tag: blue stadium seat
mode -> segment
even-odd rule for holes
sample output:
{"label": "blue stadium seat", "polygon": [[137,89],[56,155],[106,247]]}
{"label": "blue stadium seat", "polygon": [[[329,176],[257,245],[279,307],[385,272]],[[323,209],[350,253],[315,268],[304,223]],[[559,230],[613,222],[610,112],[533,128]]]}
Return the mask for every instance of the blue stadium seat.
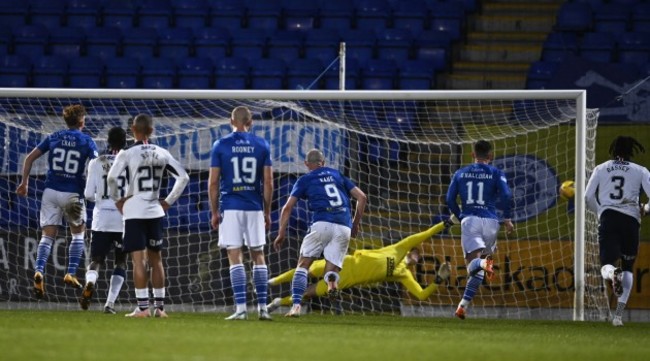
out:
{"label": "blue stadium seat", "polygon": [[198,28],[194,30],[194,51],[196,57],[208,58],[214,60],[220,59],[226,56],[230,50],[230,35],[227,29],[220,27],[213,26],[213,27]]}
{"label": "blue stadium seat", "polygon": [[142,60],[146,60],[154,57],[156,53],[157,39],[157,31],[153,28],[133,28],[123,33],[122,46],[122,52],[123,56],[136,58]]}
{"label": "blue stadium seat", "polygon": [[152,58],[141,62],[142,68],[141,72],[142,76],[142,88],[147,89],[171,89],[175,87],[176,73],[176,67],[172,59],[165,58]]}
{"label": "blue stadium seat", "polygon": [[542,60],[556,62],[560,62],[567,58],[567,57],[578,53],[578,39],[576,33],[570,32],[552,32],[547,35],[546,39],[544,42],[542,52]]}
{"label": "blue stadium seat", "polygon": [[631,21],[632,6],[624,4],[607,3],[594,10],[593,14],[594,22],[594,31],[601,33],[621,33],[626,32]]}
{"label": "blue stadium seat", "polygon": [[267,36],[268,38],[267,31],[260,29],[241,29],[231,33],[231,50],[230,55],[233,56],[246,58],[252,60],[262,58],[265,56],[266,52]]}
{"label": "blue stadium seat", "polygon": [[397,74],[397,69],[394,61],[387,59],[371,59],[367,61],[362,69],[361,89],[368,90],[387,90],[394,89],[395,78]]}
{"label": "blue stadium seat", "polygon": [[591,30],[593,23],[593,18],[592,9],[589,3],[569,2],[561,5],[560,9],[558,11],[555,29],[557,31],[567,31],[582,32]]}
{"label": "blue stadium seat", "polygon": [[44,25],[38,24],[33,25],[25,25],[14,28],[13,35],[13,45],[15,54],[24,55],[33,58],[44,55],[46,52],[47,43],[49,39],[49,31]]}
{"label": "blue stadium seat", "polygon": [[346,32],[340,33],[343,41],[346,43],[346,57],[355,59],[360,63],[364,63],[366,62],[374,57],[376,42],[376,36],[373,30],[352,30]]}
{"label": "blue stadium seat", "polygon": [[325,69],[322,63],[319,59],[312,59],[306,58],[304,59],[297,59],[290,63],[289,64],[287,75],[287,89],[318,89],[322,88],[322,81],[318,78]]}
{"label": "blue stadium seat", "polygon": [[213,65],[211,60],[207,58],[185,58],[180,63],[178,69],[178,88],[183,89],[208,89],[212,88],[213,72]]}
{"label": "blue stadium seat", "polygon": [[340,37],[338,31],[331,29],[313,29],[305,34],[304,47],[303,53],[305,58],[319,59],[323,64],[328,65],[335,60],[338,55],[340,43]]}
{"label": "blue stadium seat", "polygon": [[435,87],[435,70],[434,65],[432,62],[424,60],[408,60],[399,64],[399,88],[405,90],[429,90]]}
{"label": "blue stadium seat", "polygon": [[129,0],[107,0],[102,9],[102,25],[105,27],[114,27],[123,30],[133,28],[136,24],[138,7],[137,9],[137,3]]}
{"label": "blue stadium seat", "polygon": [[82,54],[85,38],[85,33],[84,28],[73,26],[69,26],[67,27],[50,29],[49,48],[50,55],[59,55],[68,58],[78,57]]}
{"label": "blue stadium seat", "polygon": [[92,28],[101,25],[101,2],[94,0],[67,0],[66,5],[66,22],[68,26],[74,26],[86,28]]}
{"label": "blue stadium seat", "polygon": [[158,30],[158,36],[157,40],[158,50],[158,56],[169,58],[176,60],[183,59],[192,55],[191,53],[192,49],[194,35],[192,29],[180,27],[174,28],[162,28]]}
{"label": "blue stadium seat", "polygon": [[222,27],[234,31],[240,28],[242,28],[246,20],[246,8],[243,1],[239,0],[211,0],[210,2],[209,23],[213,26]]}
{"label": "blue stadium seat", "polygon": [[433,18],[430,22],[430,29],[438,31],[446,31],[449,35],[452,41],[459,40],[461,36],[462,30],[461,28],[463,21],[462,19],[452,18]]}
{"label": "blue stadium seat", "polygon": [[413,36],[417,37],[424,29],[428,27],[428,13],[429,11],[426,5],[423,1],[413,0],[402,0],[404,1],[399,1],[393,4],[393,27],[397,29],[408,29]]}
{"label": "blue stadium seat", "polygon": [[67,75],[67,61],[65,57],[54,55],[46,55],[34,60],[32,75],[32,85],[36,87],[61,88],[65,86],[65,82]]}
{"label": "blue stadium seat", "polygon": [[65,9],[66,5],[65,0],[30,0],[29,15],[31,24],[40,24],[50,28],[57,27],[65,25]]}
{"label": "blue stadium seat", "polygon": [[304,36],[303,32],[298,31],[278,30],[268,37],[268,57],[272,58],[283,59],[287,64],[298,58],[302,55],[303,41]]}
{"label": "blue stadium seat", "polygon": [[284,83],[287,69],[286,64],[282,59],[274,59],[259,59],[252,63],[251,76],[250,80],[252,89],[284,89],[285,85]]}
{"label": "blue stadium seat", "polygon": [[417,54],[420,49],[423,49],[423,52],[426,52],[426,49],[437,49],[441,48],[447,51],[451,49],[452,40],[454,35],[446,30],[425,30],[419,34],[415,37],[414,42],[414,53]]}
{"label": "blue stadium seat", "polygon": [[104,74],[104,65],[101,58],[92,56],[73,58],[68,61],[68,85],[72,88],[100,88],[102,85],[102,81]]}
{"label": "blue stadium seat", "polygon": [[648,33],[643,33],[629,32],[620,34],[618,39],[619,59],[619,63],[626,63],[630,64],[643,65],[650,61],[650,37]]}
{"label": "blue stadium seat", "polygon": [[[421,108],[416,101],[404,100],[395,101],[395,108],[385,112],[384,116],[388,125],[392,132],[399,137],[405,137],[410,136],[417,131],[418,125],[417,111]],[[398,161],[398,158],[393,159]]]}
{"label": "blue stadium seat", "polygon": [[250,0],[245,1],[247,12],[247,16],[246,14],[248,28],[257,29],[263,29],[269,31],[273,31],[280,28],[280,20],[282,13],[282,5],[281,0],[266,0],[264,1]]}
{"label": "blue stadium seat", "polygon": [[551,78],[557,68],[558,63],[554,62],[542,61],[534,61],[530,66],[527,75],[526,88],[531,89],[543,89],[547,83]]}
{"label": "blue stadium seat", "polygon": [[335,29],[344,32],[352,28],[354,19],[354,2],[349,0],[319,0],[320,18],[320,27],[322,28]]}
{"label": "blue stadium seat", "polygon": [[317,1],[291,0],[282,0],[282,15],[283,28],[287,30],[300,31],[310,31],[318,25],[318,17],[319,13]]}
{"label": "blue stadium seat", "polygon": [[634,6],[632,13],[632,27],[635,32],[650,32],[650,3],[639,3]]}
{"label": "blue stadium seat", "polygon": [[220,59],[215,63],[216,67],[215,72],[215,88],[220,89],[246,89],[248,86],[248,80],[250,68],[248,60],[244,58],[230,57],[232,58],[224,58]]}
{"label": "blue stadium seat", "polygon": [[106,75],[105,80],[107,88],[138,88],[140,85],[141,67],[138,59],[123,57],[112,59],[106,62]]}
{"label": "blue stadium seat", "polygon": [[193,29],[203,28],[208,25],[209,13],[209,3],[205,0],[172,0],[171,4],[174,12],[173,19],[173,23],[175,27],[185,27]]}
{"label": "blue stadium seat", "polygon": [[5,55],[9,53],[11,48],[12,48],[12,29],[10,26],[6,25],[0,25],[0,55]]}
{"label": "blue stadium seat", "polygon": [[376,31],[377,41],[376,48],[377,46],[377,57],[381,59],[390,59],[399,62],[405,61],[411,57],[413,42],[413,38],[409,29],[387,29],[383,28]]}
{"label": "blue stadium seat", "polygon": [[159,29],[164,29],[170,27],[172,23],[171,18],[173,13],[173,9],[169,1],[170,0],[142,0],[138,12],[137,23],[139,27],[145,27]]}
{"label": "blue stadium seat", "polygon": [[8,55],[0,56],[0,86],[5,87],[27,87],[31,70],[31,62],[29,58],[22,55],[17,54],[15,55]]}
{"label": "blue stadium seat", "polygon": [[600,32],[589,32],[584,33],[580,44],[580,57],[586,60],[597,62],[608,63],[613,62],[615,48],[616,44],[616,40],[613,34],[608,32],[604,33]]}
{"label": "blue stadium seat", "polygon": [[0,4],[0,23],[4,26],[10,27],[15,27],[27,24],[28,16],[29,12],[28,9],[29,3],[25,1],[2,1]]}
{"label": "blue stadium seat", "polygon": [[356,20],[356,27],[359,29],[367,29],[372,30],[384,28],[390,24],[391,18],[391,10],[390,5],[387,0],[354,0]]}
{"label": "blue stadium seat", "polygon": [[430,16],[435,19],[457,19],[462,21],[465,17],[465,12],[464,5],[460,2],[452,2],[432,1],[428,1],[427,5]]}
{"label": "blue stadium seat", "polygon": [[416,59],[430,62],[435,70],[443,70],[447,69],[449,64],[448,53],[446,49],[441,47],[435,47],[421,46],[417,48]]}
{"label": "blue stadium seat", "polygon": [[115,27],[98,27],[94,28],[86,28],[86,54],[98,57],[105,60],[107,59],[111,59],[121,54],[121,46],[122,34],[120,29]]}

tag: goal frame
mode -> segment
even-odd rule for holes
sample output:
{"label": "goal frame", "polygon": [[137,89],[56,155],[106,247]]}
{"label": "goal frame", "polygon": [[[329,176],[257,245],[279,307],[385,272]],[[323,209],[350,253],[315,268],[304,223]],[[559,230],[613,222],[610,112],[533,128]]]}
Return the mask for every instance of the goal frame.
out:
{"label": "goal frame", "polygon": [[510,100],[546,100],[553,99],[574,100],[576,109],[575,126],[575,212],[574,241],[574,282],[575,286],[573,316],[573,321],[584,321],[585,305],[585,228],[586,210],[584,196],[586,173],[586,154],[587,128],[586,89],[572,90],[420,90],[416,91],[400,90],[390,91],[376,90],[372,91],[354,90],[224,90],[174,90],[152,89],[79,89],[47,88],[0,88],[0,97],[35,98],[89,98],[113,99],[136,98],[159,99],[231,99],[316,100],[464,100],[485,100],[489,99]]}

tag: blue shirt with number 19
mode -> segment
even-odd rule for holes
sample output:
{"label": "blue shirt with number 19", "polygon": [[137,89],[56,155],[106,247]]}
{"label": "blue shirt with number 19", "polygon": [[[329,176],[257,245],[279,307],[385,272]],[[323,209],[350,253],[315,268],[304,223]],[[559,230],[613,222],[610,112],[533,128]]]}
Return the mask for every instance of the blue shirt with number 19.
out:
{"label": "blue shirt with number 19", "polygon": [[269,144],[262,138],[248,132],[233,132],[215,142],[211,154],[211,167],[220,168],[220,210],[235,210],[254,211],[263,210],[263,174],[265,166],[272,166]]}
{"label": "blue shirt with number 19", "polygon": [[49,152],[48,159],[49,168],[45,183],[45,187],[58,191],[76,193],[83,197],[85,182],[86,165],[88,160],[96,158],[98,154],[97,146],[91,137],[77,129],[69,129],[56,132],[48,136],[36,146],[44,154]]}
{"label": "blue shirt with number 19", "polygon": [[[504,219],[510,218],[511,208],[510,204],[512,193],[507,183],[506,178],[502,171],[495,167],[487,164],[477,163],[473,163],[458,170],[453,177],[446,196],[446,202],[451,212],[460,219],[466,216],[475,216],[486,218],[498,219],[496,212],[496,202],[499,197],[504,205],[503,214]],[[460,194],[462,211],[459,207],[456,199]]]}

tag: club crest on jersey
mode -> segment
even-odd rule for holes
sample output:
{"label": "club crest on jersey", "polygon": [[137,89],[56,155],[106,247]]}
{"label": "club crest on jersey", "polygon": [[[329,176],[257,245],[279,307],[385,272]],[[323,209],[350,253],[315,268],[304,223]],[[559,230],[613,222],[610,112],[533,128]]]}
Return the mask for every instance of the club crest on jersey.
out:
{"label": "club crest on jersey", "polygon": [[[491,164],[501,170],[506,176],[508,185],[513,193],[512,216],[513,221],[523,221],[536,216],[544,212],[555,205],[557,201],[557,189],[559,189],[559,180],[555,171],[547,162],[532,155],[507,155],[507,156],[495,158]],[[500,217],[502,206],[498,200],[496,205]]]}

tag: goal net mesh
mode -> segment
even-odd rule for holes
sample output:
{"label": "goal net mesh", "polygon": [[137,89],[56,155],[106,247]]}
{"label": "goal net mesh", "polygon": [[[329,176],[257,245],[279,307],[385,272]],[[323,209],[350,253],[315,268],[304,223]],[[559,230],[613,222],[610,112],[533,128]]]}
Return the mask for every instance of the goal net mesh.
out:
{"label": "goal net mesh", "polygon": [[[95,139],[100,150],[105,150],[107,130],[116,125],[127,129],[130,119],[141,112],[155,117],[154,142],[166,148],[185,166],[192,178],[182,197],[170,208],[165,221],[167,288],[167,304],[170,310],[229,310],[233,303],[226,253],[217,247],[217,233],[210,229],[207,181],[212,143],[230,132],[229,116],[234,106],[247,105],[255,116],[252,132],[266,139],[270,145],[275,175],[270,241],[277,232],[279,213],[297,178],[307,170],[303,163],[307,150],[318,147],[325,153],[327,166],[339,169],[369,195],[369,203],[358,237],[350,242],[350,251],[385,247],[444,220],[450,215],[443,199],[453,172],[471,161],[471,145],[482,138],[494,144],[494,165],[503,170],[513,191],[513,219],[517,230],[511,235],[499,232],[495,266],[497,278],[482,285],[470,311],[473,317],[495,317],[571,319],[574,302],[574,224],[573,201],[559,198],[558,190],[561,182],[575,178],[576,108],[575,99],[526,99],[523,91],[521,99],[424,99],[396,93],[395,99],[372,99],[372,93],[362,99],[346,99],[344,91],[339,99],[302,99],[298,91],[294,98],[268,99],[231,99],[202,96],[196,99],[177,96],[148,98],[145,92],[137,96],[71,97],[0,97],[0,133],[5,145],[0,151],[0,300],[6,307],[78,309],[79,291],[63,286],[70,232],[61,227],[45,272],[46,296],[41,302],[32,297],[32,277],[40,233],[38,224],[40,203],[47,166],[45,155],[34,164],[27,198],[15,195],[24,158],[44,137],[65,126],[61,116],[63,107],[79,102],[87,107],[86,132]],[[452,264],[451,276],[438,285],[437,291],[422,301],[410,294],[399,281],[365,283],[343,291],[340,303],[333,305],[324,298],[314,298],[305,305],[314,312],[376,312],[418,316],[450,316],[463,293],[467,277],[460,242],[458,225],[419,244],[420,261],[408,267],[422,288],[436,281],[437,267],[446,260]],[[585,319],[607,318],[608,304],[599,273],[595,216],[586,214]],[[285,246],[279,253],[266,246],[270,278],[295,268],[300,244],[309,227],[309,211],[301,200],[292,212]],[[105,301],[113,262],[109,259],[105,269],[101,270],[91,309],[99,310]],[[593,167],[597,113],[587,110],[587,171]],[[130,269],[116,305],[124,309],[131,308],[135,303]],[[290,283],[271,286],[269,299],[290,295]],[[254,286],[248,286],[249,306],[255,305]],[[88,225],[92,216],[92,203],[88,202]],[[164,181],[164,189],[169,190],[173,178]],[[82,264],[77,275],[83,280],[85,268]],[[89,236],[85,264],[89,263]]]}

